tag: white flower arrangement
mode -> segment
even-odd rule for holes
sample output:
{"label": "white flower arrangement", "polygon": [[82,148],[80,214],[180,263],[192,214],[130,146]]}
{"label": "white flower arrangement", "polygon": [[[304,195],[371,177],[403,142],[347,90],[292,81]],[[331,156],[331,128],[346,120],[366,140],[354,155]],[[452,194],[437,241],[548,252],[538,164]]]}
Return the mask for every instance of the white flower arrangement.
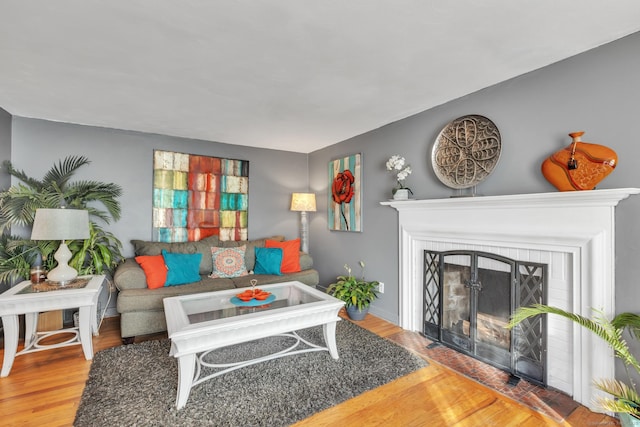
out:
{"label": "white flower arrangement", "polygon": [[406,159],[404,157],[397,155],[392,155],[386,163],[386,169],[395,173],[396,180],[398,185],[393,191],[394,195],[398,189],[408,189],[412,193],[410,189],[405,186],[404,182],[412,172],[411,166],[406,163]]}

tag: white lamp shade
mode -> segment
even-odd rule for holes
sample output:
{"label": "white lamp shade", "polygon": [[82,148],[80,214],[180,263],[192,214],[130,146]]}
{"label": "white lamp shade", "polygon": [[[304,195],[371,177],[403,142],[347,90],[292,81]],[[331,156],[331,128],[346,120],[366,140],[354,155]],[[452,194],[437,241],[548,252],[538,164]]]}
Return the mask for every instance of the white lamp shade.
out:
{"label": "white lamp shade", "polygon": [[289,210],[293,211],[316,212],[316,198],[314,193],[292,193],[291,209]]}
{"label": "white lamp shade", "polygon": [[69,240],[86,239],[90,237],[88,211],[79,209],[66,209],[62,208],[56,209],[43,209],[36,210],[31,237],[32,240]]}

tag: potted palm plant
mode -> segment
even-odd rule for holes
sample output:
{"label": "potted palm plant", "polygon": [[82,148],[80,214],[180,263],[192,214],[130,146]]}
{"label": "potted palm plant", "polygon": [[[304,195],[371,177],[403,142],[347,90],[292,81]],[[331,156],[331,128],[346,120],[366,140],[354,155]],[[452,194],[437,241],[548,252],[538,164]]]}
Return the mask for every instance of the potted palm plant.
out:
{"label": "potted palm plant", "polygon": [[358,321],[363,320],[369,310],[370,303],[378,297],[377,293],[378,281],[366,281],[364,277],[364,262],[360,260],[359,264],[362,270],[362,275],[361,279],[356,278],[352,273],[351,269],[346,263],[344,267],[349,274],[337,277],[337,282],[330,284],[326,291],[328,293],[345,302],[346,311],[350,319]]}
{"label": "potted palm plant", "polygon": [[39,179],[28,176],[24,171],[15,169],[9,160],[2,163],[7,172],[22,182],[0,192],[0,234],[4,235],[0,243],[0,283],[14,282],[28,277],[30,267],[41,256],[45,269],[50,270],[54,265],[55,261],[51,255],[56,251],[60,242],[34,241],[19,236],[7,235],[13,226],[30,228],[33,224],[36,208],[55,208],[64,205],[68,207],[87,209],[90,215],[90,239],[72,242],[76,255],[71,262],[74,268],[84,274],[95,274],[112,273],[122,259],[120,241],[111,233],[100,227],[96,221],[107,223],[120,218],[120,205],[117,199],[122,193],[121,187],[115,184],[95,181],[70,181],[77,169],[89,163],[88,159],[82,156],[69,156],[56,164]]}
{"label": "potted palm plant", "polygon": [[543,314],[551,314],[558,315],[570,320],[591,331],[604,340],[614,350],[615,356],[621,360],[624,364],[628,379],[628,383],[615,379],[597,379],[594,383],[597,388],[609,394],[612,398],[600,398],[597,403],[603,410],[618,413],[622,427],[635,426],[640,426],[640,396],[637,390],[635,382],[630,374],[630,368],[640,375],[640,364],[636,358],[631,352],[622,334],[627,331],[633,339],[640,339],[640,315],[631,313],[622,313],[610,320],[601,312],[594,310],[595,315],[592,319],[551,306],[537,304],[529,307],[521,307],[516,311],[507,327],[512,328],[527,318]]}

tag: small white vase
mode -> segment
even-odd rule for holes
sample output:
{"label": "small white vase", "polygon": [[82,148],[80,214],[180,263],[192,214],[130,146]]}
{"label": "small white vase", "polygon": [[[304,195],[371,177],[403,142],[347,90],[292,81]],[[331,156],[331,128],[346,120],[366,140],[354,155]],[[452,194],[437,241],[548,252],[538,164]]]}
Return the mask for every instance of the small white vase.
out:
{"label": "small white vase", "polygon": [[408,200],[409,198],[409,190],[407,189],[398,189],[395,193],[393,197],[394,200]]}

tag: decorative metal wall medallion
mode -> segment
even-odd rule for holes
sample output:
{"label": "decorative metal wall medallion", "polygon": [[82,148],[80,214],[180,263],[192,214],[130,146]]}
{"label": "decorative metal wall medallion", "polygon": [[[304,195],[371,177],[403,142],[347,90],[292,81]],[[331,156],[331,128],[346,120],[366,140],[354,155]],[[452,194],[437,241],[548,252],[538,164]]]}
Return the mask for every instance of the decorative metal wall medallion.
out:
{"label": "decorative metal wall medallion", "polygon": [[501,151],[501,139],[499,131],[495,124],[486,117],[478,115],[468,115],[456,119],[444,127],[434,143],[431,158],[434,171],[439,180],[447,186],[454,189],[462,189],[472,187],[486,179],[491,173],[498,162]]}

